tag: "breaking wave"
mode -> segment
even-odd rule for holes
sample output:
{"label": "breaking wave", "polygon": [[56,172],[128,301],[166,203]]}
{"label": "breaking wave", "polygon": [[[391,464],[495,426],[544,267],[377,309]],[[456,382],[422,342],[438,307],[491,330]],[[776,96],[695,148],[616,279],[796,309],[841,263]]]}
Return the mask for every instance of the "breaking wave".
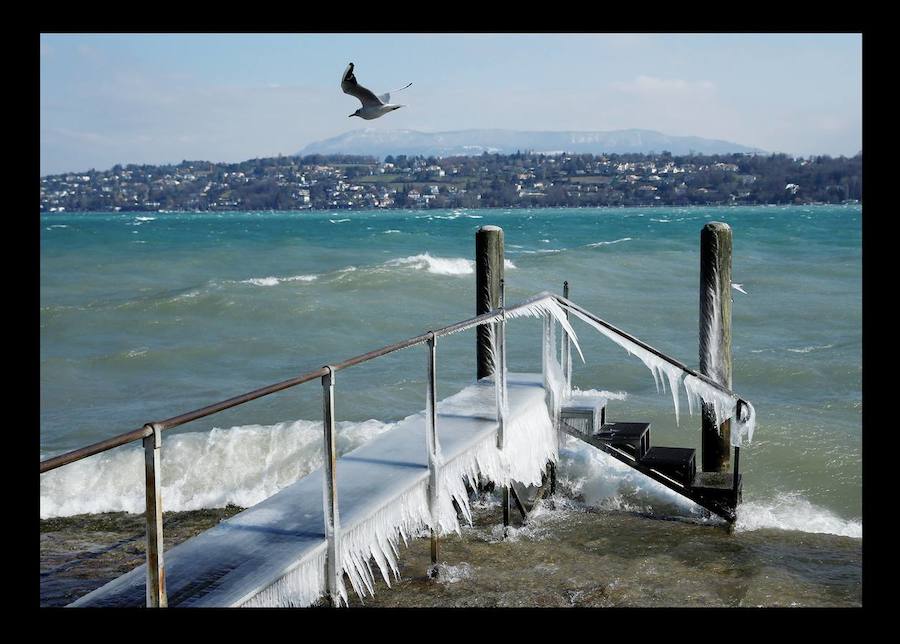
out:
{"label": "breaking wave", "polygon": [[[582,498],[585,504],[596,507],[684,518],[705,521],[705,511],[699,506],[615,459],[570,437],[566,437],[567,441],[560,450],[559,474],[561,483],[573,494]],[[783,493],[772,499],[745,502],[738,506],[735,528],[739,531],[770,529],[830,534],[862,539],[862,524],[860,520],[844,519],[825,508],[815,505],[798,493]]]}
{"label": "breaking wave", "polygon": [[[384,266],[397,267],[409,267],[441,275],[466,275],[473,274],[475,270],[475,261],[464,258],[447,258],[435,257],[426,252],[421,254],[389,260]],[[505,268],[510,269],[516,268],[515,264],[507,259],[505,263]]]}
{"label": "breaking wave", "polygon": [[284,282],[292,282],[296,281],[309,282],[316,280],[319,276],[315,275],[296,275],[298,276],[280,277],[271,276],[262,278],[252,278],[239,282],[245,284],[251,284],[257,286],[274,286]]}
{"label": "breaking wave", "polygon": [[[256,504],[322,465],[322,421],[296,420],[269,425],[249,425],[164,436],[162,454],[162,498],[165,511],[180,511],[219,507],[231,504],[246,507]],[[42,475],[40,485],[40,518],[117,511],[141,513],[145,508],[143,450],[137,446],[115,450],[94,456]],[[337,422],[337,452],[346,453],[391,428],[394,424],[369,420],[362,422]]]}
{"label": "breaking wave", "polygon": [[826,509],[812,503],[797,493],[783,493],[770,500],[745,502],[738,506],[736,527],[737,531],[749,531],[763,529],[774,529],[831,534],[862,539],[862,521],[843,519]]}

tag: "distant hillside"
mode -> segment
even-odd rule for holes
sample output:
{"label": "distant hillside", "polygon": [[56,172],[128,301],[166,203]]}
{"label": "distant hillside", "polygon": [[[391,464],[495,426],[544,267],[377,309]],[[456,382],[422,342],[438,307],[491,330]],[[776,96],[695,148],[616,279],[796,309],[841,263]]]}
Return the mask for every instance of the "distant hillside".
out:
{"label": "distant hillside", "polygon": [[725,141],[688,136],[671,136],[654,131],[633,129],[613,131],[581,132],[575,131],[553,132],[502,130],[470,130],[432,133],[409,130],[383,130],[366,128],[350,131],[336,137],[311,143],[298,152],[299,155],[318,154],[355,154],[379,157],[402,154],[445,157],[479,155],[484,152],[506,154],[528,150],[538,153],[644,153],[668,151],[675,155],[744,153],[763,152],[763,150]]}

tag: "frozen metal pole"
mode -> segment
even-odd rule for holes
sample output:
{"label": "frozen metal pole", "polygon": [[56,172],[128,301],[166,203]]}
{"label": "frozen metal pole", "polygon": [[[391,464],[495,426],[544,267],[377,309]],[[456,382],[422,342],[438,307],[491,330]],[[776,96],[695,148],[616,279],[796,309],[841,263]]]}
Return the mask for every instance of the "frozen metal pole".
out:
{"label": "frozen metal pole", "polygon": [[433,566],[437,565],[439,540],[438,531],[439,504],[438,487],[438,472],[440,457],[440,446],[437,433],[436,422],[436,339],[432,331],[427,342],[428,355],[427,364],[426,405],[426,443],[428,454],[429,480],[429,503],[432,523],[431,534],[431,552],[432,574],[436,576],[438,570]]}
{"label": "frozen metal pole", "polygon": [[[563,331],[561,337],[563,343],[562,350],[562,364],[563,374],[565,379],[566,395],[571,395],[572,366],[571,357],[571,341],[567,333]],[[563,297],[569,300],[569,285],[568,281],[564,281],[563,290]],[[569,318],[569,310],[565,308],[565,314],[567,321]]]}
{"label": "frozen metal pole", "polygon": [[339,577],[341,573],[340,554],[340,526],[337,491],[336,468],[335,420],[334,411],[334,372],[332,366],[326,365],[328,373],[322,377],[323,392],[324,460],[323,503],[324,507],[325,529],[327,543],[326,584],[332,606],[339,606]]}
{"label": "frozen metal pole", "polygon": [[164,553],[161,488],[161,432],[155,423],[147,426],[154,432],[143,439],[145,458],[145,493],[146,505],[145,514],[147,530],[146,573],[146,607],[167,608],[167,598],[165,582]]}
{"label": "frozen metal pole", "polygon": [[[700,265],[700,310],[699,333],[700,372],[727,388],[732,388],[732,369],[731,316],[732,304],[731,289],[732,267],[732,230],[726,223],[710,222],[705,225],[701,232]],[[704,403],[702,417],[702,470],[708,472],[728,472],[730,460],[730,419],[717,428],[712,407]]]}
{"label": "frozen metal pole", "polygon": [[496,339],[499,367],[499,375],[495,373],[494,376],[497,389],[497,417],[498,421],[497,448],[502,450],[504,445],[506,418],[508,410],[507,378],[505,333],[506,327],[506,319],[504,299],[505,290],[503,278],[500,282],[500,300],[499,305],[503,311],[503,315],[500,321],[496,323]]}
{"label": "frozen metal pole", "polygon": [[[478,229],[475,236],[476,288],[476,316],[486,313],[499,307],[500,297],[500,283],[504,276],[504,252],[503,231],[499,226],[487,225]],[[479,325],[476,330],[477,336],[476,354],[477,364],[477,378],[481,379],[494,373],[494,366],[491,358],[489,334],[487,325]]]}

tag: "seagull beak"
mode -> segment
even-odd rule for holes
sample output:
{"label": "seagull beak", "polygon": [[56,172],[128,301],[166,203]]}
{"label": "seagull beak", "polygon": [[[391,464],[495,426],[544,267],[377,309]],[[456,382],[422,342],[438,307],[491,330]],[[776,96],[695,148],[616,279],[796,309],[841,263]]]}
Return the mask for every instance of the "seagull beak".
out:
{"label": "seagull beak", "polygon": [[351,117],[355,116],[355,112],[354,114],[351,114],[347,117]]}

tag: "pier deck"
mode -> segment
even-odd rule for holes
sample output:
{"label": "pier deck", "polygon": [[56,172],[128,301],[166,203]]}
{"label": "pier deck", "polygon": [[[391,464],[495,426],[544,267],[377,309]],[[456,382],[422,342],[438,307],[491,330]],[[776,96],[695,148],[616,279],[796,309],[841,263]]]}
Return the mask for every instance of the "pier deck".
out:
{"label": "pier deck", "polygon": [[[269,498],[189,540],[164,552],[168,606],[189,607],[240,607],[302,564],[323,557],[326,547],[323,510],[323,473],[319,468]],[[346,532],[422,484],[429,477],[425,415],[423,411],[401,421],[396,426],[336,460],[341,531]],[[496,406],[493,382],[486,378],[439,402],[437,409],[437,429],[444,464],[471,452],[497,433]],[[146,564],[141,566],[78,599],[72,606],[137,607],[145,605]],[[509,424],[545,403],[545,391],[541,374],[508,373]],[[317,572],[324,578],[324,569]]]}

